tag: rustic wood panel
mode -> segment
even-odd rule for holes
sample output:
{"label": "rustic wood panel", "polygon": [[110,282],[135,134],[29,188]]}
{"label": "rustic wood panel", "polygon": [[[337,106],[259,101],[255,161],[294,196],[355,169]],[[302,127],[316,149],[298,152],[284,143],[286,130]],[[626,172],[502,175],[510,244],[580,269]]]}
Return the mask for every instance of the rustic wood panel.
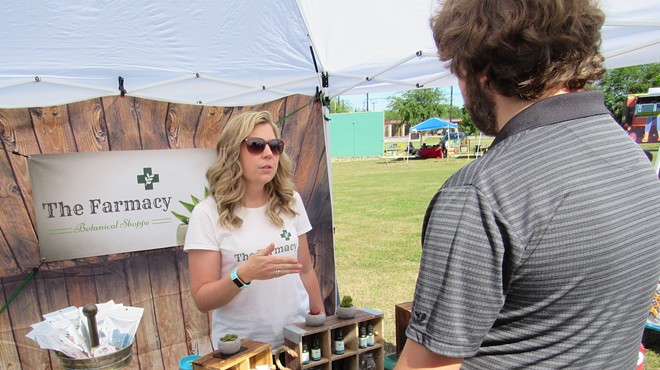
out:
{"label": "rustic wood panel", "polygon": [[150,269],[152,294],[154,298],[154,309],[158,326],[161,348],[167,348],[167,351],[162,351],[165,368],[169,369],[178,367],[178,359],[188,354],[185,340],[181,340],[185,337],[184,323],[178,279],[178,268],[176,260],[176,250],[168,249],[158,253],[150,254],[148,258]]}
{"label": "rustic wood panel", "polygon": [[134,256],[127,261],[127,273],[129,290],[131,298],[131,306],[144,308],[142,319],[135,337],[135,344],[137,348],[137,358],[141,369],[163,369],[163,363],[159,348],[160,348],[160,335],[158,331],[158,325],[155,315],[149,270],[148,259],[146,253]]}
{"label": "rustic wood panel", "polygon": [[[18,351],[21,364],[25,369],[36,369],[41,368],[50,361],[48,352],[40,349],[38,344],[34,341],[24,336],[31,331],[31,324],[42,321],[41,312],[38,302],[38,294],[34,281],[30,281],[23,289],[8,308],[11,324],[14,334],[14,338]],[[5,283],[6,292],[14,292],[23,279],[22,277]]]}
{"label": "rustic wood panel", "polygon": [[[0,365],[5,366],[1,369],[21,369],[20,361],[14,337],[14,333],[9,315],[9,311],[7,310],[0,314]],[[2,298],[2,302],[6,302],[13,291],[7,290],[4,283],[0,283],[0,298]]]}
{"label": "rustic wood panel", "polygon": [[[0,133],[5,148],[27,154],[130,150],[214,147],[220,132],[230,117],[246,110],[270,110],[276,120],[304,106],[281,125],[287,149],[295,164],[295,183],[302,196],[314,228],[308,238],[328,313],[335,309],[334,262],[328,173],[320,103],[307,96],[294,96],[288,98],[252,107],[208,107],[176,104],[133,98],[109,97],[60,106],[24,109],[0,110]],[[37,344],[25,337],[30,325],[42,320],[42,314],[73,305],[80,306],[90,302],[105,302],[109,300],[145,309],[136,337],[133,360],[127,369],[176,369],[180,357],[193,353],[204,354],[213,351],[210,336],[210,315],[197,310],[190,295],[186,254],[179,246],[157,250],[134,252],[53,262],[43,265],[36,278],[28,283],[8,310],[0,314],[0,368],[61,369],[59,362],[52,352],[39,349]],[[4,153],[0,157],[0,199],[6,212],[0,213],[0,297],[8,298],[30,270],[40,263],[27,158]]]}
{"label": "rustic wood panel", "polygon": [[194,131],[202,110],[202,106],[185,106],[173,104],[169,106],[166,122],[166,126],[170,147],[174,149],[189,148],[194,148]]}
{"label": "rustic wood panel", "polygon": [[126,260],[120,260],[103,263],[95,270],[94,279],[96,291],[98,297],[97,302],[104,303],[112,300],[116,303],[119,303],[130,302],[130,295],[128,287],[128,279],[126,271]]}
{"label": "rustic wood panel", "polygon": [[[0,133],[4,147],[9,150],[15,150],[24,155],[27,155],[40,152],[37,142],[29,111],[26,109],[10,109],[6,110],[0,110]],[[35,219],[32,207],[33,202],[28,172],[27,157],[20,155],[9,156],[11,166],[14,172],[18,186],[23,197],[26,208],[31,220]],[[33,227],[36,222],[32,221]]]}
{"label": "rustic wood panel", "polygon": [[[3,152],[0,158],[0,199],[2,203],[3,210],[0,214],[0,229],[2,236],[0,243],[0,276],[11,276],[28,272],[39,263],[39,254],[33,214],[31,189],[27,167],[27,158]],[[28,110],[10,109],[12,110],[0,110],[0,131],[3,147],[10,151],[15,150],[26,155],[35,152],[39,152],[35,135]]]}
{"label": "rustic wood panel", "polygon": [[139,124],[140,138],[142,149],[146,150],[161,149],[168,149],[168,141],[165,126],[168,104],[163,102],[159,102],[151,100],[140,99],[136,99],[135,103],[137,118]]}
{"label": "rustic wood panel", "polygon": [[403,302],[395,305],[395,322],[396,344],[396,352],[397,358],[401,353],[407,340],[407,337],[405,333],[409,324],[411,317],[412,302]]}
{"label": "rustic wood panel", "polygon": [[330,204],[330,194],[323,194],[313,193],[311,198],[308,204],[312,204],[311,208],[308,212],[310,219],[319,220],[310,234],[310,252],[314,261],[315,269],[318,275],[326,313],[330,315],[334,314],[337,305],[336,298],[334,251],[333,237],[332,210]]}
{"label": "rustic wood panel", "polygon": [[95,303],[99,302],[96,291],[95,266],[75,266],[67,270],[67,275],[65,278],[65,282],[70,305],[74,306],[81,307],[88,303]]}
{"label": "rustic wood panel", "polygon": [[181,293],[182,305],[182,309],[186,342],[188,354],[202,354],[211,352],[213,349],[210,337],[211,334],[210,329],[211,326],[208,314],[202,312],[197,309],[192,298],[190,291],[188,268],[188,255],[181,248],[177,248],[177,261],[178,271],[179,289]]}
{"label": "rustic wood panel", "polygon": [[[51,312],[71,306],[69,303],[67,293],[65,276],[65,272],[61,271],[49,271],[39,270],[36,275],[34,284],[35,283],[37,287],[38,296],[38,300],[40,304],[42,313],[46,313]],[[48,351],[49,353],[51,364],[59,364],[59,361],[53,351]]]}
{"label": "rustic wood panel", "polygon": [[[293,97],[286,100],[286,115],[298,111],[283,122],[283,130],[291,142],[298,143],[296,147],[291,148],[290,154],[295,165],[295,182],[303,200],[307,205],[306,209],[310,220],[319,221],[312,224],[313,230],[307,235],[311,254],[320,284],[326,312],[330,314],[334,314],[336,304],[334,258],[330,201],[329,192],[319,192],[316,188],[318,184],[329,184],[328,172],[325,147],[325,136],[323,130],[323,115],[313,113],[321,109],[318,102],[312,105],[308,97]],[[323,223],[324,219],[331,221]]]}
{"label": "rustic wood panel", "polygon": [[33,108],[29,109],[37,139],[42,153],[65,153],[78,151],[68,117],[68,111],[66,106],[51,106],[53,107]]}
{"label": "rustic wood panel", "polygon": [[202,111],[198,125],[194,135],[194,143],[196,147],[215,148],[219,134],[224,127],[229,118],[233,112],[233,108],[213,107],[205,107]]}
{"label": "rustic wood panel", "polygon": [[108,136],[109,146],[111,150],[137,150],[141,149],[138,125],[136,111],[136,98],[122,97],[108,97],[102,99],[108,130]]}
{"label": "rustic wood panel", "polygon": [[[21,266],[36,262],[34,258],[34,250],[31,254],[29,249],[26,251],[15,251],[21,254],[14,256],[14,246],[21,241],[19,236],[24,235],[30,235],[34,230],[31,223],[25,223],[28,220],[26,212],[21,212],[24,217],[16,217],[10,212],[2,212],[0,215],[0,221],[2,236],[0,240],[0,269],[4,275],[17,275],[23,272]],[[4,207],[9,207],[6,209],[24,209],[23,202],[14,189],[18,189],[17,185],[7,157],[10,154],[4,153],[0,153],[0,185],[0,199]],[[36,234],[34,237],[31,250],[36,246]]]}
{"label": "rustic wood panel", "polygon": [[108,137],[108,132],[105,120],[101,99],[94,99],[71,104],[68,107],[71,127],[79,151],[84,152],[100,152],[109,150]]}
{"label": "rustic wood panel", "polygon": [[[310,102],[309,97],[290,97],[286,103],[284,116],[292,114],[281,123],[281,128],[283,135],[288,143],[287,148],[287,152],[296,166],[294,168],[294,176],[298,190],[302,192],[306,190],[300,186],[300,181],[304,180],[301,176],[297,176],[297,169],[299,165],[298,161],[305,159],[300,157],[304,147],[310,148],[314,148],[311,143],[304,142],[304,133],[307,123],[303,117],[308,116],[304,113],[309,107]],[[293,113],[299,109],[298,113]]]}

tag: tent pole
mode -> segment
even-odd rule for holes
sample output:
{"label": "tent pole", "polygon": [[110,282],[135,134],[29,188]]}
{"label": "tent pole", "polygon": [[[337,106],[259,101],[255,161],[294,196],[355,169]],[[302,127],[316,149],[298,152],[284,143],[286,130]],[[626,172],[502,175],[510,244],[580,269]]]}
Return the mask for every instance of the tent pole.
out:
{"label": "tent pole", "polygon": [[409,130],[408,137],[408,141],[406,149],[406,154],[405,161],[407,162],[410,155],[409,149],[411,144],[411,133]]}
{"label": "tent pole", "polygon": [[[370,76],[362,77],[361,81],[335,94],[335,96],[340,95],[352,89],[365,83],[373,80],[380,75],[401,65],[413,59],[420,57],[420,56],[424,54],[420,51],[416,53],[393,63],[376,72]],[[419,56],[417,53],[420,53]]]}
{"label": "tent pole", "polygon": [[480,131],[477,147],[480,149],[475,152],[475,158],[478,158],[480,156],[481,152],[482,133],[482,132]]}
{"label": "tent pole", "polygon": [[[61,79],[52,79],[48,77],[39,77],[38,82],[71,87],[75,87],[105,92],[110,93],[117,95],[120,93],[116,88],[111,89],[107,88],[79,83],[73,82],[67,80]],[[18,80],[14,85],[18,85],[28,83],[33,83],[36,81],[35,78],[31,78],[27,80]],[[11,87],[12,85],[4,85],[3,87]]]}

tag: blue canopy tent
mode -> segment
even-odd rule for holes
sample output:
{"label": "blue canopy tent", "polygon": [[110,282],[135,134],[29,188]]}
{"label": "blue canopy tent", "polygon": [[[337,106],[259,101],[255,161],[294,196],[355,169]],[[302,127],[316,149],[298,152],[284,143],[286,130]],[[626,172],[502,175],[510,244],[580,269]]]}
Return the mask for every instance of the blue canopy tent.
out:
{"label": "blue canopy tent", "polygon": [[434,130],[443,129],[458,129],[458,125],[435,117],[433,117],[422,122],[412,127],[409,131],[411,132],[417,132]]}
{"label": "blue canopy tent", "polygon": [[[430,131],[442,129],[455,129],[458,133],[458,124],[452,123],[441,119],[436,117],[432,117],[410,128],[408,138],[408,146],[410,149],[411,135],[412,133],[417,132]],[[420,146],[422,138],[420,134]]]}

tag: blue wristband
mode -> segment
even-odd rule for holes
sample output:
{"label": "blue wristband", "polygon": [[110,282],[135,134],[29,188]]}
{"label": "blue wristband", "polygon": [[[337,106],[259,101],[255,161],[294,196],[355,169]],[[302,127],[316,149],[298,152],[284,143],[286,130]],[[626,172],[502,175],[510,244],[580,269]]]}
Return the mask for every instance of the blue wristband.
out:
{"label": "blue wristband", "polygon": [[231,275],[230,275],[233,282],[241,289],[243,289],[249,286],[250,283],[244,283],[239,277],[237,273],[237,268],[235,268],[231,271]]}

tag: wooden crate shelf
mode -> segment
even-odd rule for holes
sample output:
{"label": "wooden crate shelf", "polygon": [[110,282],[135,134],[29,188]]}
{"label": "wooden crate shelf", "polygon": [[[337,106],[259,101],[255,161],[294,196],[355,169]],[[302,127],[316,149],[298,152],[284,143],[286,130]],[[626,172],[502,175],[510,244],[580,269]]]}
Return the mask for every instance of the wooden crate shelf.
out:
{"label": "wooden crate shelf", "polygon": [[193,362],[193,370],[255,370],[258,366],[263,365],[268,366],[268,369],[274,369],[272,357],[272,353],[270,344],[246,339],[241,339],[241,350],[237,353],[233,355],[222,355],[219,350],[212,352],[194,361]]}
{"label": "wooden crate shelf", "polygon": [[408,301],[410,302],[405,302],[395,305],[395,322],[396,344],[396,353],[398,359],[403,349],[407,339],[405,332],[409,324],[411,317],[412,301]]}
{"label": "wooden crate shelf", "polygon": [[[377,370],[384,370],[384,329],[383,314],[367,308],[357,311],[355,317],[350,319],[341,319],[336,316],[328,316],[324,325],[317,327],[308,326],[303,323],[292,324],[284,327],[285,345],[295,352],[296,356],[287,355],[286,366],[294,370],[359,370],[360,360],[365,353],[372,353]],[[321,349],[321,361],[311,361],[307,364],[301,364],[303,342],[311,349],[312,340],[319,338]],[[364,348],[359,348],[359,327],[370,323],[374,326],[375,345]],[[344,338],[345,352],[339,355],[332,351],[334,338],[337,330],[341,330]]]}

